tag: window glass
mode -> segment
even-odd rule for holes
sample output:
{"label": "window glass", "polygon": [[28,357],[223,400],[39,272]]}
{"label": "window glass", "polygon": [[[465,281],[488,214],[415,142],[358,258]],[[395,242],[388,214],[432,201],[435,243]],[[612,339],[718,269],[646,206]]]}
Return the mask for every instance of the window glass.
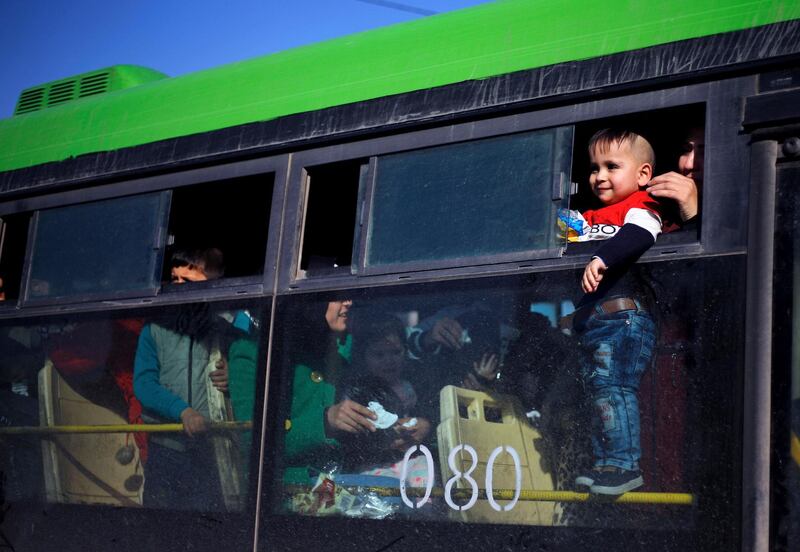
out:
{"label": "window glass", "polygon": [[[429,521],[451,521],[467,532],[474,523],[486,531],[486,524],[541,526],[588,526],[609,530],[628,528],[658,532],[680,551],[690,539],[699,539],[698,549],[733,550],[739,515],[736,500],[740,478],[736,374],[742,373],[742,301],[731,300],[743,294],[744,257],[636,265],[630,271],[631,295],[652,323],[646,328],[633,319],[639,342],[647,344],[647,359],[635,358],[624,402],[591,383],[598,373],[627,361],[601,346],[591,350],[586,343],[589,322],[568,336],[555,323],[572,312],[580,294],[578,271],[441,283],[278,298],[273,376],[272,452],[267,490],[272,515],[399,519],[423,524]],[[643,483],[621,501],[576,484],[577,477],[589,475],[603,451],[593,452],[592,438],[623,425],[639,438],[633,447]],[[630,312],[626,309],[597,318],[627,329]],[[617,405],[638,400],[624,418]],[[266,539],[289,537],[276,527]],[[484,492],[489,486],[496,491],[493,505]],[[533,533],[533,539],[549,539],[553,533]],[[378,418],[364,425],[369,410]],[[420,531],[435,540],[437,532]]]}
{"label": "window glass", "polygon": [[[347,291],[278,298],[271,387],[271,420],[266,492],[269,516],[280,516],[282,523],[265,522],[267,542],[317,543],[316,536],[353,535],[352,546],[381,534],[391,541],[398,526],[356,525],[359,518],[391,519],[414,524],[416,531],[402,530],[399,550],[444,547],[470,535],[506,543],[509,534],[571,550],[605,541],[613,546],[615,530],[637,529],[637,539],[625,545],[634,548],[648,542],[684,551],[687,542],[702,542],[716,549],[734,549],[740,512],[737,503],[741,455],[737,381],[742,367],[743,305],[729,299],[744,294],[744,256],[638,265],[630,269],[629,295],[637,301],[636,319],[627,308],[597,317],[602,322],[639,332],[629,338],[648,350],[645,360],[635,357],[621,402],[593,380],[615,364],[629,366],[606,346],[588,347],[586,325],[567,336],[556,322],[573,311],[580,293],[580,270]],[[621,435],[623,425],[639,442],[619,445],[637,464],[644,483],[620,500],[576,484],[577,477],[590,475],[605,449],[593,451],[592,441]],[[594,527],[601,531],[555,533],[551,527]],[[307,517],[340,516],[339,522],[301,524]],[[491,526],[526,525],[525,533]],[[362,417],[375,412],[374,424]],[[635,403],[624,413],[619,404]]]}
{"label": "window glass", "polygon": [[[56,504],[83,504],[152,509],[240,512],[247,506],[251,483],[252,424],[258,376],[264,365],[259,349],[264,323],[265,301],[229,303],[199,303],[157,309],[3,322],[0,333],[0,471],[5,477],[5,502],[12,504],[39,501]],[[107,425],[116,426],[109,432],[95,432]]]}
{"label": "window glass", "polygon": [[383,156],[377,159],[366,250],[366,267],[495,255],[534,252],[555,255],[560,251],[556,231],[555,216],[563,185],[568,183],[572,137],[571,128],[561,128],[487,139]]}
{"label": "window glass", "polygon": [[163,250],[158,240],[163,239],[161,229],[165,194],[155,193],[45,210],[38,212],[28,293],[30,299],[112,293],[155,288]]}

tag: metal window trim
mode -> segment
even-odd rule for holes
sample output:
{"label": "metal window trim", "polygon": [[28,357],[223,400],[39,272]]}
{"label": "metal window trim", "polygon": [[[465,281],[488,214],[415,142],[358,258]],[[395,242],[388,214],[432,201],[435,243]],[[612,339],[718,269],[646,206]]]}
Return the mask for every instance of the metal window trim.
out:
{"label": "metal window trim", "polygon": [[[728,105],[720,107],[725,95],[738,92],[741,86],[721,87],[716,83],[699,83],[666,90],[648,91],[610,98],[597,99],[577,104],[515,114],[401,133],[342,144],[329,145],[292,154],[290,173],[295,175],[290,179],[285,224],[294,233],[284,238],[281,253],[282,266],[278,279],[278,291],[290,292],[307,287],[310,280],[330,280],[322,287],[336,286],[348,281],[352,285],[372,285],[362,279],[382,277],[384,271],[372,274],[362,267],[365,252],[362,244],[358,244],[359,258],[354,260],[351,271],[360,274],[356,284],[344,271],[310,277],[299,270],[301,236],[305,222],[307,179],[305,169],[312,166],[359,159],[369,159],[376,156],[542,129],[579,124],[599,119],[700,104],[705,105],[707,129],[715,124],[717,111],[729,109]],[[501,265],[509,260],[489,255],[481,258],[469,257],[469,264]],[[704,249],[724,252],[725,247],[712,247],[714,235],[703,231],[701,245]],[[423,270],[450,270],[464,264],[445,262],[436,266],[425,262]],[[396,271],[385,275],[392,281],[406,278],[407,274]],[[359,238],[364,242],[370,231],[366,219]],[[704,201],[703,209],[714,210],[712,203]],[[749,76],[731,81],[752,80]],[[526,259],[535,260],[535,256],[527,255]],[[419,272],[420,266],[415,266],[413,272]],[[707,226],[704,215],[703,228]]]}
{"label": "metal window trim", "polygon": [[[249,282],[244,286],[236,279],[221,279],[217,287],[228,287],[230,295],[253,292],[252,283],[258,284],[259,293],[274,288],[278,266],[278,253],[283,221],[284,199],[286,195],[289,155],[281,155],[274,157],[243,161],[105,184],[92,188],[68,191],[37,197],[18,199],[0,204],[0,216],[28,212],[32,212],[20,287],[20,296],[14,305],[17,310],[33,308],[37,312],[48,311],[47,306],[59,307],[86,302],[96,305],[138,298],[151,299],[159,294],[160,282],[153,288],[85,294],[61,297],[33,298],[29,296],[30,277],[33,248],[41,210],[65,207],[98,201],[137,196],[157,192],[171,196],[174,189],[240,177],[273,174],[269,211],[269,223],[263,274],[254,276],[258,282]],[[164,245],[170,212],[170,200],[164,200],[161,225],[156,231],[157,240],[161,240],[161,259],[157,268],[156,283],[162,266]],[[0,318],[6,310],[4,305],[0,310]]]}
{"label": "metal window trim", "polygon": [[[106,292],[94,292],[42,297],[31,297],[30,292],[30,285],[33,273],[32,264],[36,255],[35,242],[41,220],[42,210],[35,211],[31,223],[34,229],[26,254],[24,277],[26,292],[19,304],[21,308],[51,305],[57,305],[104,300],[119,300],[136,297],[151,297],[157,294],[160,286],[159,277],[160,269],[163,263],[164,243],[166,239],[165,225],[169,215],[169,208],[171,201],[171,190],[165,190],[147,193],[158,194],[158,204],[156,208],[156,214],[157,226],[153,230],[151,249],[155,251],[153,261],[155,273],[150,275],[152,284],[133,289],[119,290],[110,290]],[[70,208],[84,203],[63,205],[57,208]],[[107,200],[124,199],[136,196],[111,197]],[[136,194],[141,197],[147,194]]]}
{"label": "metal window trim", "polygon": [[742,505],[741,520],[742,536],[741,551],[746,552],[767,552],[769,545],[770,510],[771,412],[772,307],[775,222],[776,165],[778,146],[776,140],[760,140],[751,144],[750,200],[746,289],[744,394],[743,401],[743,440]]}

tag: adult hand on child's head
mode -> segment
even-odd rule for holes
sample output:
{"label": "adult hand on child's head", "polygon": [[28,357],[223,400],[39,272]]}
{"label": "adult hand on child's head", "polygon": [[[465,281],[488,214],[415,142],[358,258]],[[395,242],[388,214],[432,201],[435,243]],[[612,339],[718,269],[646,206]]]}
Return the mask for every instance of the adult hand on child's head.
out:
{"label": "adult hand on child's head", "polygon": [[422,344],[425,349],[431,350],[440,345],[453,350],[461,349],[463,345],[462,341],[463,329],[459,322],[450,318],[442,318],[437,320],[433,327],[422,335]]}
{"label": "adult hand on child's head", "polygon": [[675,172],[670,172],[655,177],[648,183],[647,190],[650,195],[657,198],[664,198],[672,200],[676,202],[678,206],[681,218],[684,222],[696,216],[698,211],[698,190],[695,181],[691,178]]}
{"label": "adult hand on child's head", "polygon": [[600,257],[595,257],[586,265],[582,280],[582,288],[585,293],[592,293],[597,290],[599,284],[603,277],[603,273],[607,270],[607,266]]}
{"label": "adult hand on child's head", "polygon": [[205,432],[208,428],[208,422],[200,413],[191,407],[188,407],[182,411],[180,415],[186,434],[190,436]]}
{"label": "adult hand on child's head", "polygon": [[376,431],[376,427],[370,420],[378,419],[376,414],[357,402],[347,399],[328,408],[325,412],[325,421],[327,426],[330,430],[349,433],[359,433],[372,432]]}
{"label": "adult hand on child's head", "polygon": [[223,358],[221,358],[215,363],[216,370],[211,371],[209,374],[213,386],[220,391],[224,393],[228,392],[228,382],[229,378],[227,361]]}

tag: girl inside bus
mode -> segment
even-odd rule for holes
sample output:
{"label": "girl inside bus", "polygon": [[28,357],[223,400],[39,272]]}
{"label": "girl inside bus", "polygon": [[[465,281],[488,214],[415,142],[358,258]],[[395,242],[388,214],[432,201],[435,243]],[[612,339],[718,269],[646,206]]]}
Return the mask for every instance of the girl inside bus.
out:
{"label": "girl inside bus", "polygon": [[[432,429],[431,416],[421,408],[414,386],[406,377],[407,353],[405,343],[405,329],[400,321],[393,316],[374,313],[359,313],[355,326],[354,337],[353,366],[344,391],[345,396],[367,406],[378,415],[374,425],[379,431],[347,435],[343,440],[345,452],[345,471],[399,478],[402,470],[402,459],[407,449],[426,440]],[[427,463],[421,454],[409,460],[407,482],[410,486],[420,487],[426,485]]]}

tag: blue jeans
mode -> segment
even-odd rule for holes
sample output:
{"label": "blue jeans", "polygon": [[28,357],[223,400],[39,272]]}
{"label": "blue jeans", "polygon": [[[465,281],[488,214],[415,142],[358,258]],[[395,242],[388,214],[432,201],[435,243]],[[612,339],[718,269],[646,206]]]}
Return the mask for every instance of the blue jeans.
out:
{"label": "blue jeans", "polygon": [[592,355],[583,368],[582,374],[593,406],[592,425],[592,443],[595,467],[612,466],[627,470],[638,470],[641,455],[640,436],[640,421],[637,392],[643,374],[651,362],[656,340],[656,326],[650,315],[642,309],[621,311],[607,315],[594,306],[596,310],[587,319],[580,337],[581,342]]}

